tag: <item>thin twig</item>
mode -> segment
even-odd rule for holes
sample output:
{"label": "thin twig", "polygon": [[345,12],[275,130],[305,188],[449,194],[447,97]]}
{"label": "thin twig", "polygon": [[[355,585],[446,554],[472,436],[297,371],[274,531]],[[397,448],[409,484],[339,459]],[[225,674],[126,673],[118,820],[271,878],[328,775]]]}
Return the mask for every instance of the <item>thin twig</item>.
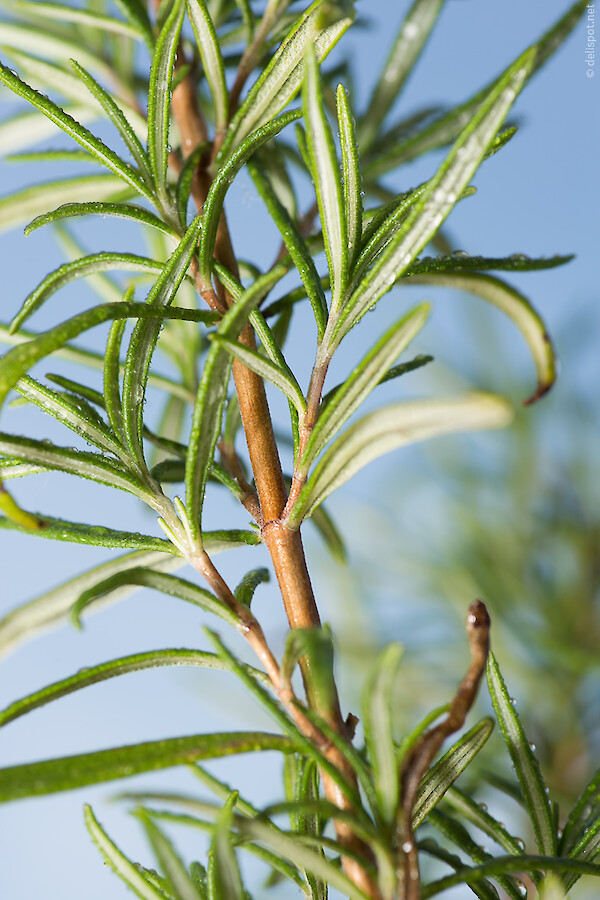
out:
{"label": "thin twig", "polygon": [[404,760],[401,773],[402,804],[401,809],[400,835],[399,900],[420,900],[421,895],[418,856],[412,824],[413,811],[420,782],[445,739],[463,726],[467,715],[473,705],[481,679],[485,671],[489,648],[490,618],[485,605],[481,600],[476,600],[469,608],[466,623],[466,628],[471,656],[471,663],[451,703],[449,711],[445,719],[422,735]]}

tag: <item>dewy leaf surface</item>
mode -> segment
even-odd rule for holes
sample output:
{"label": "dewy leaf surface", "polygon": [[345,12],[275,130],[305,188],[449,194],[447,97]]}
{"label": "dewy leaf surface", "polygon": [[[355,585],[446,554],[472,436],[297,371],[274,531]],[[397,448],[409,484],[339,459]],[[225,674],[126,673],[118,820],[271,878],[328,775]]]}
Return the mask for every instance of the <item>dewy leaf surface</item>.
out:
{"label": "dewy leaf surface", "polygon": [[436,232],[458,200],[486,153],[489,143],[494,137],[525,81],[533,63],[535,51],[528,51],[514,63],[498,81],[460,136],[447,158],[416,203],[389,245],[362,280],[348,300],[333,332],[331,343],[332,350],[348,331],[396,281]]}
{"label": "dewy leaf surface", "polygon": [[297,527],[302,519],[309,515],[325,498],[370,462],[382,455],[400,447],[436,436],[457,431],[504,427],[510,422],[512,414],[509,403],[492,395],[474,393],[457,399],[411,401],[389,405],[366,416],[349,428],[330,446],[316,466],[292,510],[289,519],[290,526]]}
{"label": "dewy leaf surface", "polygon": [[527,740],[518,715],[509,695],[494,655],[490,653],[488,660],[487,675],[490,694],[506,745],[511,757],[521,788],[540,852],[549,856],[557,854],[557,838],[550,801],[537,759]]}
{"label": "dewy leaf surface", "polygon": [[537,375],[537,386],[535,392],[523,404],[528,405],[540,398],[550,390],[557,378],[557,361],[553,346],[542,319],[526,298],[519,292],[499,279],[491,276],[467,272],[459,274],[455,272],[429,275],[420,275],[410,276],[415,283],[437,285],[472,293],[497,307],[510,317],[520,330],[528,344],[535,364]]}
{"label": "dewy leaf surface", "polygon": [[260,732],[227,732],[225,733],[203,734],[153,741],[0,769],[0,802],[7,802],[26,797],[38,796],[128,777],[145,772],[150,772],[187,764],[203,759],[213,759],[243,753],[273,750],[284,753],[294,752],[295,744],[288,737]]}

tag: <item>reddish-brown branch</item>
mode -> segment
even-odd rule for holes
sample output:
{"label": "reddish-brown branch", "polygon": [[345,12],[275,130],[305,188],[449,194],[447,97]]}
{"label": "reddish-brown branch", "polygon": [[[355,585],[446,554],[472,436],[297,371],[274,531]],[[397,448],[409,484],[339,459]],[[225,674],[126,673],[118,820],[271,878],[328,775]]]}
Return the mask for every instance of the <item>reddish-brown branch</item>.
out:
{"label": "reddish-brown branch", "polygon": [[398,895],[401,900],[421,900],[420,879],[417,850],[412,825],[413,810],[420,782],[446,738],[462,727],[475,699],[481,679],[485,671],[489,648],[490,619],[485,605],[480,599],[470,606],[467,617],[466,627],[471,657],[471,663],[452,701],[446,718],[422,735],[404,761],[401,774],[401,787],[402,793],[401,820],[399,824],[401,858]]}
{"label": "reddish-brown branch", "polygon": [[[289,622],[291,627],[320,627],[320,621],[306,562],[300,533],[289,530],[280,520],[287,501],[287,493],[263,382],[260,377],[235,360],[233,366],[233,376],[259,502],[262,524],[262,537],[271,557]],[[184,154],[189,155],[207,135],[195,98],[193,80],[187,75],[173,94],[172,110],[180,132]],[[328,758],[352,785],[356,786],[356,779],[353,771],[341,753],[318,733],[297,708],[294,716],[300,729],[323,749]],[[237,277],[239,273],[225,216],[221,215],[213,253],[215,258]],[[364,867],[352,859],[344,857],[344,868],[348,876],[371,900],[379,900],[379,891]],[[262,634],[253,626],[247,633],[277,690],[282,690],[277,665],[272,657]],[[212,182],[205,161],[201,161],[193,179],[192,195],[199,211],[203,206]],[[347,824],[338,822],[336,828],[340,843],[372,862],[371,849],[355,836]],[[352,812],[352,806],[330,777],[323,775],[323,784],[326,796],[342,810]],[[202,285],[202,292],[211,308],[223,310],[234,302],[219,284],[215,294]],[[329,725],[346,740],[348,735],[336,697],[329,715]],[[256,347],[253,329],[247,323],[240,336],[240,341],[252,349]],[[309,663],[302,659],[301,665],[310,704],[312,682]],[[213,566],[208,578],[222,595],[226,588]]]}

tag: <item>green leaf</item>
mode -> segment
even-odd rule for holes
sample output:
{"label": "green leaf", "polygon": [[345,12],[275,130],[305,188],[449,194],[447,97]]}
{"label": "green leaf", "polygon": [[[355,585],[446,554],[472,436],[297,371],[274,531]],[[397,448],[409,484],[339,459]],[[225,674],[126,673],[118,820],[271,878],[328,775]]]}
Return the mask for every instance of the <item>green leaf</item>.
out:
{"label": "green leaf", "polygon": [[[446,848],[441,846],[433,837],[427,837],[419,842],[419,850],[445,863],[456,871],[460,869],[465,872],[463,859],[455,853]],[[464,879],[465,883],[473,894],[482,900],[499,900],[498,893],[491,883],[491,882],[485,879],[481,879],[476,882],[470,880],[468,874],[464,874]]]}
{"label": "green leaf", "polygon": [[[198,527],[201,519],[205,488],[212,468],[216,444],[221,431],[221,423],[226,397],[230,366],[230,353],[215,341],[207,356],[195,403],[189,440],[185,479],[186,489],[186,505],[192,530]],[[271,283],[270,273],[258,279],[237,300],[223,318],[217,333],[221,337],[236,340],[250,314],[264,296],[264,286]]]}
{"label": "green leaf", "polygon": [[[30,24],[22,25],[6,21],[0,21],[0,45],[12,48],[20,48],[33,55],[56,61],[61,65],[71,58],[76,58],[79,62],[105,79],[121,96],[129,98],[130,90],[121,83],[116,73],[109,64],[87,48],[83,42],[75,37],[67,38],[53,34],[51,30],[32,28]],[[134,103],[136,97],[131,97]]]}
{"label": "green leaf", "polygon": [[84,810],[86,826],[96,846],[103,856],[105,861],[122,880],[143,900],[165,900],[165,894],[146,879],[138,866],[128,859],[111,840],[96,819],[90,806],[85,805]]}
{"label": "green leaf", "polygon": [[497,857],[487,862],[477,866],[461,868],[455,873],[422,886],[422,899],[426,900],[450,888],[465,882],[478,882],[482,879],[512,872],[534,874],[539,870],[554,871],[560,874],[567,872],[600,876],[600,866],[558,857],[533,856],[524,854],[518,857]]}
{"label": "green leaf", "polygon": [[363,210],[361,192],[361,178],[354,121],[344,87],[340,84],[337,89],[337,110],[343,173],[343,191],[349,259],[350,265],[359,250],[362,233],[362,218]]}
{"label": "green leaf", "polygon": [[34,217],[47,212],[48,208],[54,208],[65,202],[79,202],[108,200],[119,201],[129,199],[132,193],[131,189],[125,186],[122,180],[112,175],[87,175],[31,186],[0,199],[0,231],[7,230],[30,221]]}
{"label": "green leaf", "polygon": [[[591,862],[600,852],[600,818],[590,823],[583,833],[580,839],[571,850],[568,855],[573,860]],[[576,882],[581,876],[578,874],[574,874],[569,878],[565,880],[565,890],[568,891]]]}
{"label": "green leaf", "polygon": [[77,627],[81,627],[81,613],[91,604],[125,585],[133,585],[149,588],[193,604],[223,619],[235,628],[242,627],[237,617],[230,608],[208,591],[188,581],[173,575],[139,567],[140,568],[130,568],[112,575],[107,579],[94,585],[81,594],[71,610],[71,620]]}
{"label": "green leaf", "polygon": [[[55,138],[56,134],[56,127],[43,114],[37,111],[20,112],[13,116],[4,118],[0,125],[0,152],[7,162],[24,162],[36,160],[36,154],[23,152],[30,147],[43,141]],[[87,106],[77,105],[64,105],[65,112],[82,123],[97,120],[100,116],[98,111]],[[81,150],[69,151],[74,154],[79,154],[86,162],[95,163],[95,159],[85,151]],[[48,160],[50,151],[37,151],[40,156],[44,155]],[[60,154],[66,159],[66,151],[55,151],[58,159]]]}
{"label": "green leaf", "polygon": [[209,897],[213,900],[245,900],[245,894],[232,840],[231,827],[233,820],[233,809],[237,800],[237,792],[233,792],[225,804],[215,824],[209,857],[208,881]]}
{"label": "green leaf", "polygon": [[174,0],[172,7],[157,40],[150,76],[148,100],[148,152],[151,170],[155,180],[158,195],[163,204],[168,203],[166,178],[169,147],[169,117],[171,81],[177,46],[182,25],[185,7],[183,0]]}
{"label": "green leaf", "polygon": [[202,900],[202,896],[196,888],[183,862],[177,853],[172,843],[145,812],[144,810],[140,810],[136,813],[141,820],[159,864],[167,879],[167,885],[177,900]]}
{"label": "green leaf", "polygon": [[345,298],[349,261],[347,228],[339,166],[331,131],[325,112],[319,68],[313,47],[309,42],[306,49],[303,103],[308,147],[319,210],[332,290],[331,315],[337,314]]}
{"label": "green leaf", "polygon": [[[192,666],[227,671],[228,668],[216,654],[190,649],[161,649],[134,654],[83,669],[71,676],[60,680],[12,703],[0,712],[0,726],[3,726],[25,714],[79,690],[115,677],[152,668],[171,666]],[[252,671],[259,677],[263,674],[256,670]]]}
{"label": "green leaf", "polygon": [[200,237],[199,258],[200,273],[205,287],[211,284],[211,266],[216,236],[226,193],[235,176],[255,151],[261,146],[280,132],[285,126],[299,117],[299,111],[293,111],[283,115],[254,132],[235,150],[216,174],[203,207],[203,223]]}
{"label": "green leaf", "polygon": [[148,274],[160,274],[164,268],[160,262],[144,257],[131,254],[112,252],[101,252],[82,257],[74,261],[65,263],[45,277],[41,283],[29,295],[24,302],[20,310],[15,316],[9,326],[11,332],[18,330],[29,317],[53,294],[64,286],[75,280],[93,275],[101,272],[114,270],[140,272]]}
{"label": "green leaf", "polygon": [[200,734],[153,741],[0,769],[0,803],[27,797],[43,795],[127,777],[145,772],[156,771],[205,759],[220,758],[235,754],[273,750],[283,753],[289,753],[295,750],[295,743],[285,736],[260,732],[224,732],[226,733]]}
{"label": "green leaf", "polygon": [[341,564],[345,563],[347,559],[346,549],[343,538],[336,524],[322,504],[311,516],[311,522],[321,536],[334,559]]}
{"label": "green leaf", "polygon": [[153,196],[152,188],[153,186],[148,156],[138,137],[134,128],[127,118],[123,109],[103,87],[81,66],[75,60],[71,60],[72,66],[90,93],[98,102],[119,133],[132,155],[139,169],[143,180],[147,187],[146,196],[152,200]]}
{"label": "green leaf", "polygon": [[420,284],[430,284],[470,292],[496,306],[512,319],[522,333],[530,348],[536,368],[537,376],[537,386],[535,392],[523,404],[529,405],[539,399],[551,389],[557,377],[557,363],[555,351],[542,319],[526,298],[519,292],[499,279],[489,276],[466,272],[464,273],[447,273],[411,276],[411,280]]}
{"label": "green leaf", "polygon": [[227,124],[228,112],[228,93],[225,78],[225,68],[215,28],[208,9],[204,0],[187,0],[188,15],[193,28],[204,71],[212,96],[215,113],[215,126],[217,135],[223,134]]}
{"label": "green leaf", "polygon": [[361,148],[369,149],[373,146],[382,124],[391,108],[404,87],[405,82],[415,65],[439,16],[444,0],[415,0],[398,33],[386,60],[359,127],[359,139]]}
{"label": "green leaf", "polygon": [[229,126],[227,139],[222,146],[218,161],[223,159],[251,133],[278,115],[300,90],[304,74],[304,52],[309,43],[314,45],[318,61],[322,61],[352,23],[353,17],[353,4],[347,0],[315,0],[307,10],[301,15],[251,89]]}
{"label": "green leaf", "polygon": [[[369,178],[376,178],[388,171],[395,168],[424,153],[446,145],[452,142],[471,119],[493,85],[493,82],[464,102],[436,119],[422,130],[388,151],[375,155],[365,163],[364,172]],[[531,48],[534,53],[533,63],[527,79],[534,75],[562,43],[577,24],[587,7],[585,0],[578,0],[553,27],[546,32]]]}
{"label": "green leaf", "polygon": [[284,832],[258,819],[253,820],[243,819],[238,822],[238,829],[244,835],[266,846],[282,857],[295,865],[308,871],[352,900],[368,900],[367,895],[350,880],[339,867],[322,855],[299,841],[297,834]]}
{"label": "green leaf", "polygon": [[[457,820],[436,808],[429,813],[428,822],[435,828],[456,845],[476,863],[483,863],[493,858],[489,851],[473,840],[466,828]],[[523,900],[522,890],[510,876],[497,875],[496,880],[511,900]],[[486,900],[499,900],[497,890],[486,880],[482,880],[470,886],[474,892]],[[454,868],[461,868],[463,864],[459,858],[459,865]]]}
{"label": "green leaf", "polygon": [[314,459],[384,377],[392,364],[424,326],[429,314],[430,304],[422,304],[411,311],[391,327],[377,342],[358,364],[344,384],[336,391],[320,414],[310,436],[300,463],[300,471],[306,472]]}
{"label": "green leaf", "polygon": [[555,855],[557,851],[557,837],[547,790],[536,758],[526,738],[521,723],[507,689],[494,656],[490,652],[487,669],[488,685],[493,705],[520,784],[526,806],[540,851],[548,855]]}
{"label": "green leaf", "polygon": [[394,715],[394,688],[403,652],[403,648],[398,644],[388,644],[379,656],[366,683],[363,695],[363,720],[368,757],[373,771],[373,777],[378,803],[378,810],[383,821],[389,826],[394,822],[397,814],[400,776],[393,735]]}
{"label": "green leaf", "polygon": [[494,137],[524,83],[533,63],[534,51],[526,51],[497,82],[459,137],[448,156],[415,204],[387,247],[350,297],[332,335],[331,349],[335,348],[342,338],[358,320],[388,290],[435,234],[460,197],[483,158],[490,142]]}
{"label": "green leaf", "polygon": [[150,497],[148,490],[134,475],[115,460],[98,453],[88,452],[15,435],[0,433],[0,453],[43,466],[56,471],[61,471],[129,492],[148,503]]}
{"label": "green leaf", "polygon": [[134,328],[129,345],[123,383],[123,417],[124,429],[127,442],[139,465],[145,468],[145,463],[142,443],[143,421],[143,410],[151,360],[161,329],[161,317],[168,318],[167,310],[173,302],[193,256],[202,222],[201,216],[197,216],[194,220],[162,269],[146,300],[147,307],[154,310],[156,321],[138,322]]}
{"label": "green leaf", "polygon": [[324,333],[328,314],[327,303],[318,273],[308,246],[290,215],[277,196],[261,164],[254,161],[248,163],[248,170],[274,222],[279,230],[287,250],[297,269],[312,306],[320,341]]}
{"label": "green leaf", "polygon": [[511,407],[502,399],[493,395],[474,393],[457,399],[411,401],[392,404],[366,416],[342,433],[323,455],[301,492],[289,516],[288,527],[298,527],[302,519],[306,517],[333,491],[376,458],[399,447],[440,435],[460,431],[504,427],[511,421]]}
{"label": "green leaf", "polygon": [[144,208],[133,204],[98,202],[67,203],[50,212],[38,216],[25,227],[24,232],[27,237],[36,229],[44,225],[67,218],[92,215],[98,215],[102,217],[113,216],[128,219],[148,226],[158,230],[170,237],[175,237],[174,230],[161,219]]}
{"label": "green leaf", "polygon": [[86,415],[78,405],[65,394],[61,394],[42,385],[25,375],[15,386],[19,394],[51,415],[74,432],[99,448],[116,456],[121,456],[122,448],[119,443],[100,419]]}
{"label": "green leaf", "polygon": [[215,317],[212,313],[176,308],[167,309],[154,307],[132,301],[126,302],[102,304],[63,322],[49,331],[40,334],[25,343],[19,343],[5,354],[0,360],[0,407],[9,391],[24,374],[38,361],[58,349],[83,332],[95,326],[114,319],[141,318],[157,319],[170,318],[193,322],[213,322]]}
{"label": "green leaf", "polygon": [[444,799],[451,807],[493,840],[506,851],[515,855],[520,855],[523,851],[524,844],[521,840],[510,835],[504,826],[490,815],[485,808],[455,786],[451,786],[446,793]]}
{"label": "green leaf", "polygon": [[250,608],[254,594],[258,586],[262,583],[267,583],[270,579],[270,574],[268,569],[261,567],[250,571],[244,576],[235,589],[234,594],[237,601],[248,608]]}
{"label": "green leaf", "polygon": [[234,357],[238,359],[249,369],[257,374],[263,379],[270,382],[280,389],[295,407],[299,415],[303,415],[306,408],[306,402],[299,385],[294,376],[290,377],[289,370],[285,370],[271,362],[257,352],[235,341],[215,335],[215,341],[226,349]]}
{"label": "green leaf", "polygon": [[144,182],[130,166],[85,127],[70,116],[48,98],[38,92],[23,82],[7,67],[0,63],[0,80],[13,91],[37,108],[61,129],[134,190],[152,201],[154,197]]}
{"label": "green leaf", "polygon": [[310,689],[311,707],[318,715],[326,719],[330,716],[337,703],[337,695],[333,673],[333,644],[330,629],[325,626],[321,628],[294,628],[288,633],[284,655],[281,665],[281,675],[283,682],[290,682],[294,668],[304,656],[310,665],[311,677],[311,685]]}
{"label": "green leaf", "polygon": [[449,788],[464,770],[487,741],[494,728],[494,720],[486,716],[457,741],[425,775],[420,784],[413,811],[413,828],[416,829],[443,797]]}
{"label": "green leaf", "polygon": [[71,22],[85,28],[93,28],[126,36],[138,40],[144,39],[137,28],[114,17],[100,14],[96,11],[92,12],[86,10],[58,4],[33,2],[29,0],[14,0],[12,5],[15,10],[38,17],[49,18],[53,21],[62,21]]}
{"label": "green leaf", "polygon": [[573,847],[580,839],[587,823],[597,815],[600,802],[600,769],[598,769],[585,787],[570,813],[563,829],[563,833],[559,843],[559,852],[569,854]]}

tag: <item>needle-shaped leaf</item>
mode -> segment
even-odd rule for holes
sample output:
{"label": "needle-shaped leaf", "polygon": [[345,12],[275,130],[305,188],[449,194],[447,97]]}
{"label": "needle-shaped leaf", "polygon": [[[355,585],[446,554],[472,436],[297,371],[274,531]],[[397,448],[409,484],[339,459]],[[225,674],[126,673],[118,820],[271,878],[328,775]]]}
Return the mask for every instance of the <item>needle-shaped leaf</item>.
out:
{"label": "needle-shaped leaf", "polygon": [[199,734],[153,741],[0,769],[0,802],[7,802],[24,797],[37,796],[127,777],[145,772],[156,771],[205,759],[220,758],[241,753],[275,750],[284,753],[295,751],[295,743],[287,737],[263,732],[224,732],[226,733]]}
{"label": "needle-shaped leaf", "polygon": [[[107,91],[82,67],[75,60],[71,60],[71,64],[91,95],[97,100],[121,136],[132,155],[140,171],[142,177],[149,191],[152,191],[152,181],[148,156],[138,137],[135,130],[121,107]],[[146,196],[152,197],[152,193]]]}
{"label": "needle-shaped leaf", "polygon": [[344,86],[340,84],[337,89],[337,110],[342,160],[344,206],[345,213],[349,258],[350,265],[359,250],[362,232],[362,217],[363,211],[361,191],[361,179],[354,121]]}
{"label": "needle-shaped leaf", "polygon": [[76,58],[82,65],[106,79],[108,83],[117,87],[120,95],[135,102],[135,98],[129,98],[130,91],[119,80],[117,74],[106,61],[94,52],[88,49],[82,41],[72,37],[57,36],[51,30],[32,28],[30,24],[25,25],[15,24],[9,21],[0,21],[0,45],[21,49],[29,53],[46,59],[53,60],[62,65],[71,58]]}
{"label": "needle-shaped leaf", "polygon": [[213,100],[215,113],[215,125],[217,134],[222,133],[226,127],[228,112],[228,94],[225,79],[225,69],[219,43],[211,16],[204,0],[187,0],[188,15],[193,28],[207,82],[209,86]]}
{"label": "needle-shaped leaf", "polygon": [[237,860],[233,846],[231,830],[233,819],[233,811],[237,798],[237,792],[233,792],[224,805],[214,827],[209,860],[208,879],[208,887],[211,900],[245,900],[245,894]]}
{"label": "needle-shaped leaf", "polygon": [[497,820],[482,806],[454,785],[445,793],[444,801],[451,806],[454,811],[459,813],[466,819],[491,838],[506,851],[515,855],[519,855],[523,852],[524,844],[520,839],[512,836],[501,823]]}
{"label": "needle-shaped leaf", "polygon": [[19,394],[45,411],[90,443],[115,456],[120,456],[122,448],[105,424],[98,417],[87,415],[77,403],[72,400],[65,394],[61,394],[42,385],[25,375],[15,386]]}
{"label": "needle-shaped leaf", "polygon": [[202,900],[202,896],[196,888],[188,871],[175,849],[173,844],[166,835],[144,811],[140,810],[136,814],[141,820],[161,869],[166,878],[166,886],[178,900]]}
{"label": "needle-shaped leaf", "polygon": [[413,828],[417,828],[437,804],[483,746],[493,731],[494,725],[493,719],[486,717],[479,722],[456,742],[426,774],[420,784],[413,811]]}
{"label": "needle-shaped leaf", "polygon": [[174,0],[172,7],[157,40],[150,76],[148,100],[148,154],[152,173],[154,177],[158,196],[163,204],[167,202],[167,188],[166,184],[169,132],[171,82],[177,46],[182,25],[185,7],[183,0]]}
{"label": "needle-shaped leaf", "polygon": [[313,47],[310,43],[306,48],[303,102],[307,141],[327,258],[332,292],[331,315],[336,314],[343,303],[348,275],[348,238],[339,165],[331,131],[326,115],[318,64]]}
{"label": "needle-shaped leaf", "polygon": [[523,254],[514,254],[510,256],[497,258],[491,257],[471,256],[463,251],[457,251],[450,256],[424,257],[414,261],[406,271],[407,276],[415,276],[474,273],[479,273],[489,270],[498,270],[516,272],[521,272],[543,270],[563,265],[574,259],[573,255],[532,258]]}
{"label": "needle-shaped leaf", "polygon": [[134,328],[129,345],[123,383],[123,419],[126,438],[130,448],[141,466],[145,466],[142,443],[143,421],[143,410],[151,360],[161,329],[161,316],[167,318],[173,311],[167,311],[175,297],[193,256],[203,220],[198,215],[187,230],[184,236],[162,269],[159,277],[148,295],[146,304],[149,309],[153,309],[157,321],[139,322]]}
{"label": "needle-shaped leaf", "polygon": [[537,400],[550,390],[557,378],[557,364],[555,351],[542,319],[526,298],[519,292],[501,280],[491,276],[466,272],[460,274],[456,272],[414,276],[414,282],[422,284],[431,284],[469,292],[496,306],[509,316],[521,331],[531,350],[537,373],[537,387],[533,394],[523,402],[526,406]]}
{"label": "needle-shaped leaf", "polygon": [[0,454],[28,461],[55,471],[61,471],[87,479],[128,492],[147,502],[150,498],[148,491],[136,477],[115,460],[98,453],[83,451],[29,438],[4,433],[0,433]]}
{"label": "needle-shaped leaf", "polygon": [[282,130],[285,126],[299,117],[299,111],[293,111],[283,115],[254,132],[235,150],[216,174],[203,207],[203,223],[200,242],[199,255],[200,271],[204,284],[210,285],[211,265],[218,225],[221,215],[225,196],[230,185],[238,172],[256,150]]}
{"label": "needle-shaped leaf", "polygon": [[165,900],[165,894],[143,875],[138,865],[129,860],[109,837],[96,818],[90,806],[84,806],[85,823],[94,843],[102,855],[106,863],[141,900]]}
{"label": "needle-shaped leaf", "polygon": [[251,604],[255,591],[260,584],[268,582],[270,578],[270,574],[268,569],[262,567],[250,571],[244,576],[235,589],[234,594],[239,603],[249,608]]}
{"label": "needle-shaped leaf", "polygon": [[85,127],[66,113],[58,105],[23,82],[8,68],[0,62],[0,80],[13,91],[37,108],[61,129],[128,185],[143,196],[152,201],[154,196],[141,177],[111,149]]}
{"label": "needle-shaped leaf", "polygon": [[458,139],[448,156],[410,211],[407,217],[386,248],[349,298],[333,333],[331,344],[332,350],[356,322],[395,282],[437,231],[460,197],[483,158],[489,145],[522,87],[532,66],[535,52],[530,50],[521,56],[496,83]]}
{"label": "needle-shaped leaf", "polygon": [[370,764],[372,768],[379,813],[386,824],[391,825],[396,817],[399,795],[399,769],[393,736],[394,717],[393,712],[395,706],[393,692],[403,651],[401,645],[392,643],[380,654],[365,685],[362,704],[365,739]]}
{"label": "needle-shaped leaf", "polygon": [[81,594],[71,611],[71,620],[77,627],[81,627],[81,614],[91,604],[125,585],[133,585],[149,588],[193,604],[223,619],[236,628],[240,625],[238,618],[227,606],[207,590],[176,576],[139,567],[116,573],[105,580],[94,585]]}
{"label": "needle-shaped leaf", "polygon": [[314,459],[371,392],[381,381],[397,358],[424,326],[429,314],[429,304],[422,304],[414,309],[390,328],[357,365],[345,383],[338,388],[320,414],[307,444],[300,463],[301,471],[306,472]]}
{"label": "needle-shaped leaf", "polygon": [[214,321],[214,313],[176,308],[167,309],[154,307],[132,301],[125,302],[103,304],[95,307],[70,319],[24,343],[20,342],[0,359],[0,407],[13,386],[36,362],[60,348],[83,332],[104,322],[117,319],[136,318],[160,319],[165,318],[181,319],[185,321],[210,323]]}
{"label": "needle-shaped leaf", "polygon": [[300,415],[305,412],[306,404],[305,399],[295,377],[290,376],[289,372],[276,365],[257,352],[237,342],[216,335],[214,340],[227,349],[231,355],[238,359],[248,368],[280,389],[293,404]]}
{"label": "needle-shaped leaf", "polygon": [[0,199],[0,232],[28,222],[35,217],[66,202],[78,202],[112,200],[117,201],[129,199],[133,191],[124,184],[122,180],[112,175],[88,175],[31,186]]}
{"label": "needle-shaped leaf", "polygon": [[126,36],[141,41],[143,37],[137,28],[112,16],[103,15],[96,11],[90,11],[60,4],[31,2],[33,0],[14,0],[13,7],[16,11],[42,18],[49,18],[54,21],[65,21],[89,28],[93,28]]}
{"label": "needle-shaped leaf", "polygon": [[470,867],[466,866],[459,869],[456,873],[441,878],[422,886],[422,899],[426,900],[457,885],[472,881],[478,883],[482,878],[493,877],[511,872],[520,873],[525,872],[532,876],[540,870],[554,871],[562,875],[567,872],[575,872],[600,877],[600,866],[563,857],[523,855],[516,857],[497,857],[482,864]]}
{"label": "needle-shaped leaf", "polygon": [[10,324],[10,331],[13,332],[21,328],[25,321],[53,294],[72,281],[106,271],[132,271],[149,275],[161,273],[164,265],[157,261],[137,255],[113,252],[102,252],[83,257],[71,262],[65,263],[45,277],[41,283],[33,290],[25,300],[21,309],[15,316]]}
{"label": "needle-shaped leaf", "polygon": [[321,339],[325,329],[328,312],[326,298],[309,248],[296,225],[276,194],[261,164],[254,161],[248,163],[248,170],[272,218],[279,230],[287,250],[297,269],[313,309],[319,338]]}
{"label": "needle-shaped leaf", "polygon": [[493,705],[520,784],[526,806],[540,851],[548,856],[555,855],[557,851],[557,838],[550,800],[536,757],[527,740],[521,723],[502,676],[495,657],[490,652],[487,669],[488,685]]}
{"label": "needle-shaped leaf", "polygon": [[[580,839],[570,851],[568,855],[574,860],[592,862],[600,852],[600,819],[596,819],[594,822],[593,819],[584,831]],[[581,876],[578,874],[573,874],[567,879],[565,879],[565,891],[569,891],[571,888]]]}
{"label": "needle-shaped leaf", "polygon": [[[25,162],[41,160],[51,160],[53,155],[55,159],[67,158],[67,151],[51,151],[47,150],[29,151],[31,147],[56,136],[56,129],[53,123],[45,116],[37,111],[33,111],[5,117],[0,125],[0,152],[7,162]],[[100,118],[100,112],[87,106],[65,104],[64,111],[82,123],[91,122]],[[74,150],[69,158],[74,159],[75,155],[89,163],[96,163],[94,157],[82,150]]]}
{"label": "needle-shaped leaf", "polygon": [[130,24],[135,27],[142,36],[148,48],[153,52],[154,46],[154,36],[146,7],[142,0],[114,0],[115,4]]}
{"label": "needle-shaped leaf", "polygon": [[[428,823],[431,825],[471,858],[476,863],[482,863],[493,858],[489,851],[475,841],[464,826],[455,818],[437,808],[429,812]],[[501,886],[510,900],[523,900],[522,887],[515,882],[510,876],[500,875],[496,878],[497,883]],[[489,881],[483,879],[481,882],[469,885],[472,891],[485,900],[499,900],[499,894]]]}
{"label": "needle-shaped leaf", "polygon": [[351,0],[316,0],[299,18],[249,92],[230,125],[227,138],[221,150],[220,158],[224,158],[253,131],[275,117],[294,97],[300,89],[304,73],[304,52],[309,43],[313,45],[319,62],[325,57],[352,23],[354,12]]}
{"label": "needle-shaped leaf", "polygon": [[114,321],[108,335],[104,360],[103,383],[103,394],[106,411],[114,432],[118,435],[122,442],[125,442],[125,431],[123,417],[122,398],[120,388],[120,353],[122,341],[126,325],[126,319]]}
{"label": "needle-shaped leaf", "polygon": [[368,415],[346,430],[326,451],[303,488],[290,514],[289,525],[296,527],[333,491],[376,458],[397,448],[436,436],[461,431],[503,427],[511,421],[511,407],[502,399],[492,395],[475,393],[456,399],[411,401],[393,404]]}
{"label": "needle-shaped leaf", "polygon": [[97,215],[103,217],[115,217],[128,219],[153,228],[170,237],[176,236],[173,229],[160,218],[142,207],[132,204],[101,202],[85,202],[83,203],[66,203],[52,211],[36,217],[33,221],[28,224],[24,230],[25,235],[29,235],[38,228],[44,225],[67,218],[91,215]]}
{"label": "needle-shaped leaf", "polygon": [[406,80],[419,57],[443,6],[444,0],[415,0],[402,25],[388,55],[359,127],[360,146],[366,150],[371,148],[383,122],[403,87]]}
{"label": "needle-shaped leaf", "polygon": [[216,654],[190,649],[160,649],[126,656],[86,668],[69,677],[60,680],[14,702],[0,712],[0,727],[36,709],[77,691],[112,678],[152,668],[171,666],[189,666],[227,671],[227,667]]}
{"label": "needle-shaped leaf", "polygon": [[285,651],[281,666],[281,676],[284,681],[289,682],[296,666],[302,657],[307,659],[311,668],[311,707],[317,715],[327,718],[335,707],[337,697],[333,673],[333,643],[330,631],[326,626],[321,629],[309,628],[294,628],[288,633]]}
{"label": "needle-shaped leaf", "polygon": [[567,818],[559,844],[559,852],[568,854],[581,837],[586,825],[590,820],[595,818],[600,808],[600,768],[594,774],[584,789]]}
{"label": "needle-shaped leaf", "polygon": [[262,732],[226,732],[224,733],[202,734],[152,741],[0,769],[0,802],[6,802],[25,797],[38,796],[76,788],[191,763],[203,759],[219,758],[237,754],[270,750],[288,753],[295,751],[295,742],[284,736]]}
{"label": "needle-shaped leaf", "polygon": [[[221,431],[221,423],[227,391],[231,361],[229,351],[217,342],[213,342],[206,359],[194,407],[185,474],[186,500],[190,524],[197,538],[200,525],[205,488],[212,468],[216,444]],[[264,286],[270,283],[270,274],[267,273],[239,296],[224,317],[217,332],[219,336],[233,340],[237,338],[249,316],[264,294]]]}
{"label": "needle-shaped leaf", "polygon": [[[450,144],[471,119],[493,85],[492,83],[461,104],[436,119],[420,131],[414,133],[385,152],[380,152],[365,162],[364,171],[368,179],[376,178],[389,171],[428,151]],[[577,0],[557,22],[533,45],[534,59],[528,78],[537,72],[562,43],[577,24],[587,7],[585,0]]]}

